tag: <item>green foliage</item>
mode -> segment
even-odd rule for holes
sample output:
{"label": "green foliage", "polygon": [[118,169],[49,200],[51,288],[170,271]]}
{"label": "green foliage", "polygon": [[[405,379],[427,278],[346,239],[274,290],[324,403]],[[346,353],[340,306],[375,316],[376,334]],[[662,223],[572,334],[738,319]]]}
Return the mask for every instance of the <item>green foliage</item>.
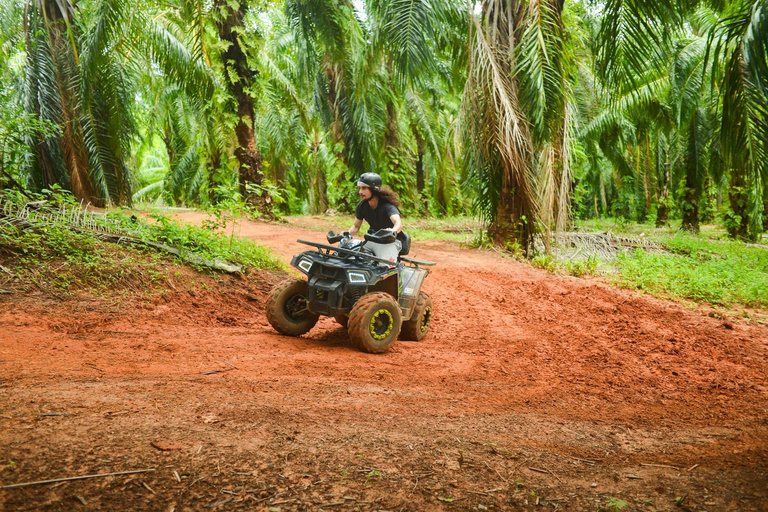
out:
{"label": "green foliage", "polygon": [[[29,3],[0,0],[0,186],[39,190],[58,184],[95,203],[128,204],[132,201],[208,207],[239,200],[237,147],[259,150],[265,180],[248,192],[271,198],[273,214],[320,213],[330,208],[347,213],[355,206],[354,177],[365,171],[378,171],[403,200],[405,213],[427,212],[434,216],[466,215],[473,206],[488,222],[495,219],[506,189],[531,222],[510,231],[531,234],[536,226],[561,227],[570,220],[612,215],[631,223],[670,209],[671,219],[723,223],[732,237],[755,241],[768,224],[763,206],[768,188],[768,76],[765,2],[606,2],[598,15],[590,2],[539,2],[536,9],[477,12],[451,1],[334,3],[310,2],[146,2],[137,4],[106,0]],[[256,148],[241,143],[234,131],[251,102]],[[228,34],[220,31],[231,13],[243,18]],[[585,270],[576,265],[567,270],[575,275]],[[514,240],[505,250],[518,253]],[[238,44],[241,54],[226,53]]]}
{"label": "green foliage", "polygon": [[[138,259],[131,256],[134,250],[99,240],[95,234],[88,232],[77,232],[64,225],[48,225],[35,229],[22,229],[0,222],[0,256],[14,257],[14,271],[23,278],[27,278],[42,286],[47,286],[60,290],[86,289],[101,291],[127,286],[159,284],[163,279],[161,257],[155,252],[139,251],[144,254]],[[147,265],[147,260],[155,265]]]}
{"label": "green foliage", "polygon": [[768,250],[735,242],[709,241],[689,235],[681,234],[668,240],[663,245],[673,254],[656,254],[639,250],[618,257],[617,264],[619,274],[615,280],[622,286],[640,289],[657,294],[726,306],[740,305],[763,308],[768,307]]}
{"label": "green foliage", "polygon": [[[40,282],[60,290],[87,289],[102,291],[113,288],[130,287],[164,283],[169,259],[174,258],[166,252],[141,244],[127,246],[104,240],[97,233],[73,227],[64,221],[56,221],[25,228],[6,222],[0,222],[0,260],[5,256],[13,259],[15,271],[23,277],[27,277],[40,286]],[[149,215],[154,222],[144,221],[127,210],[112,210],[107,213],[106,218],[112,231],[115,223],[122,227],[125,233],[135,236],[147,243],[178,247],[182,258],[192,255],[210,261],[222,260],[243,266],[245,271],[252,269],[281,269],[283,265],[269,250],[244,239],[219,232],[219,228],[226,228],[233,218],[223,214],[205,228],[179,224],[162,215]],[[78,204],[71,194],[56,186],[31,199],[60,207],[77,208]],[[6,190],[3,194],[4,200],[24,204],[30,199]]]}
{"label": "green foliage", "polygon": [[611,497],[607,497],[606,507],[608,510],[619,511],[623,510],[628,507],[628,503],[625,501],[617,498]]}
{"label": "green foliage", "polygon": [[540,268],[546,270],[550,272],[555,272],[559,267],[557,260],[553,257],[549,255],[545,254],[538,254],[531,260],[531,264],[535,267]]}
{"label": "green foliage", "polygon": [[60,127],[50,122],[40,121],[36,116],[18,111],[11,108],[0,99],[0,187],[12,187],[20,191],[28,187],[28,174],[25,166],[27,159],[31,157],[31,152],[27,142],[30,139],[59,136],[61,132]]}
{"label": "green foliage", "polygon": [[586,275],[591,275],[596,273],[598,266],[598,259],[594,256],[590,256],[585,260],[574,260],[566,262],[566,268],[569,274],[576,277],[582,277]]}
{"label": "green foliage", "polygon": [[[145,222],[138,219],[127,210],[116,210],[108,214],[109,218],[118,221],[128,230],[145,241],[163,244],[179,248],[182,258],[186,255],[195,255],[210,261],[221,260],[244,266],[245,268],[274,269],[282,268],[282,264],[277,260],[269,249],[258,245],[249,240],[234,236],[234,221],[240,216],[233,216],[231,211],[223,211],[215,220],[202,227],[179,223],[162,214],[150,214],[149,218],[155,222]],[[233,223],[233,232],[228,236],[218,231],[219,228],[225,228],[229,222]]]}

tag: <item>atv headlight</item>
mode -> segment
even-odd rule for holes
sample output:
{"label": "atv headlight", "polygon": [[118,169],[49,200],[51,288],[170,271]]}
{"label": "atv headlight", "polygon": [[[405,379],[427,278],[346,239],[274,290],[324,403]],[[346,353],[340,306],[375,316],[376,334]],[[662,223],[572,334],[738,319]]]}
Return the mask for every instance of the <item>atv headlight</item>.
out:
{"label": "atv headlight", "polygon": [[297,267],[301,270],[306,273],[309,273],[309,271],[312,265],[312,261],[311,260],[307,258],[303,258],[298,262]]}
{"label": "atv headlight", "polygon": [[348,279],[351,284],[366,284],[368,281],[368,275],[366,272],[354,271],[348,271]]}

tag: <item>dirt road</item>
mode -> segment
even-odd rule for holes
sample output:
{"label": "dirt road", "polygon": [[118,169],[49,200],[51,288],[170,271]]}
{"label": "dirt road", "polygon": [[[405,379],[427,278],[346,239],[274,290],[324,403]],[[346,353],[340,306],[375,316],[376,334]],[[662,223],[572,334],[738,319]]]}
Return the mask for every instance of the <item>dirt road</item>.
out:
{"label": "dirt road", "polygon": [[[768,326],[711,317],[681,305],[611,288],[595,280],[553,276],[493,253],[464,249],[451,242],[414,242],[412,256],[439,262],[423,285],[434,299],[435,313],[430,335],[420,343],[399,342],[383,356],[354,351],[343,328],[326,318],[301,339],[279,336],[263,316],[263,298],[280,276],[267,273],[252,287],[228,276],[201,280],[191,287],[182,279],[168,293],[146,300],[112,298],[63,301],[42,295],[0,297],[0,484],[144,469],[155,471],[0,490],[0,510],[512,510],[620,510],[689,510],[768,510]],[[240,233],[272,248],[286,260],[304,248],[296,238],[322,240],[322,233],[288,226],[244,222]],[[184,214],[185,221],[198,221],[198,214]]]}

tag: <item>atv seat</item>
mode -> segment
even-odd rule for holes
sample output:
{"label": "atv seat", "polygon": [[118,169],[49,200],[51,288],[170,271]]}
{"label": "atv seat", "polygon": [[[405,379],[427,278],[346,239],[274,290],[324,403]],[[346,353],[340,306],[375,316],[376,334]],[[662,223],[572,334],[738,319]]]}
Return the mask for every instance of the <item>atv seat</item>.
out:
{"label": "atv seat", "polygon": [[397,235],[397,239],[401,242],[401,247],[399,251],[399,256],[404,256],[408,254],[410,249],[411,242],[411,238],[408,234],[401,230]]}

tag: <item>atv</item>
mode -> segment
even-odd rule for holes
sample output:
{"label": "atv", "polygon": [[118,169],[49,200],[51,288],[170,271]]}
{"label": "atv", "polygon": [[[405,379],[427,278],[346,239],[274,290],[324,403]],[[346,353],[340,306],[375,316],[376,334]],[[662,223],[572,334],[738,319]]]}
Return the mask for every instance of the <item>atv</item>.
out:
{"label": "atv", "polygon": [[[299,336],[308,332],[314,327],[321,315],[332,317],[347,329],[354,344],[364,351],[372,353],[383,353],[398,339],[416,341],[422,340],[428,332],[433,312],[431,296],[421,290],[421,286],[430,269],[435,263],[406,257],[410,247],[410,237],[402,232],[396,235],[389,229],[363,235],[365,240],[353,239],[348,232],[336,234],[331,230],[327,235],[328,245],[302,240],[296,241],[317,249],[301,252],[292,258],[291,265],[307,276],[307,280],[301,279],[289,279],[277,285],[268,296],[266,311],[268,321],[279,332],[286,335]],[[382,244],[394,243],[397,237],[402,243],[397,262],[376,257],[365,247],[368,242]]]}

